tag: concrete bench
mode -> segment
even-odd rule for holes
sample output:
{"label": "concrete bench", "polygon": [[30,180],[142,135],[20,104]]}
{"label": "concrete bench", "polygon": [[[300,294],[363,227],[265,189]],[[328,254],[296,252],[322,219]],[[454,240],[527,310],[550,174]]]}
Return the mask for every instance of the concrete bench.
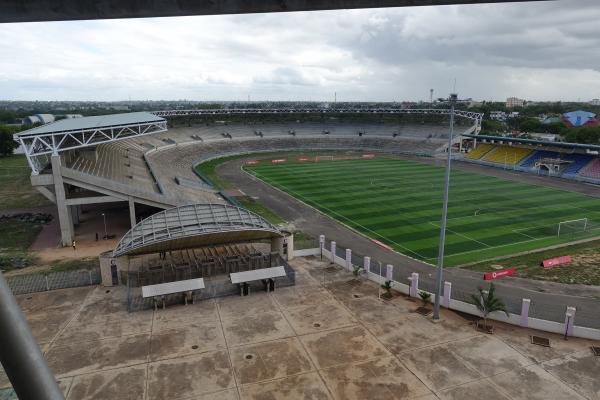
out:
{"label": "concrete bench", "polygon": [[231,283],[239,285],[241,297],[249,294],[249,283],[255,281],[261,280],[267,292],[275,290],[275,285],[274,278],[287,276],[283,266],[278,266],[276,267],[266,268],[253,270],[234,273],[230,274]]}
{"label": "concrete bench", "polygon": [[184,293],[184,302],[187,306],[189,299],[193,304],[195,300],[195,291],[205,288],[204,280],[201,278],[196,279],[192,279],[158,284],[145,286],[142,287],[142,298],[153,298],[155,310],[158,308],[158,302],[162,301],[162,308],[165,309],[165,296],[171,294]]}

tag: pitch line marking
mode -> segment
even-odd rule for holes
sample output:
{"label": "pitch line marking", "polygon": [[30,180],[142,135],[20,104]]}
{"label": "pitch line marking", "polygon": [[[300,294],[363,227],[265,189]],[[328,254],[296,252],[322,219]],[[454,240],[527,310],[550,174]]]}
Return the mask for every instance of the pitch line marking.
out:
{"label": "pitch line marking", "polygon": [[[465,235],[452,230],[446,227],[446,231],[447,231],[462,237],[468,240],[473,241],[480,244],[485,246],[489,248],[493,246],[491,246],[485,243],[469,237]],[[432,222],[430,222],[428,223],[438,228],[440,228],[440,226]]]}

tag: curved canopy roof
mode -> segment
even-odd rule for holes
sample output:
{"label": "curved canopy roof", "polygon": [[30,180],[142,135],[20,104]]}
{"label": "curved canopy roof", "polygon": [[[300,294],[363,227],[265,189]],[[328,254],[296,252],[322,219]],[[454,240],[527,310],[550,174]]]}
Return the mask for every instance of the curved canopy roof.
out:
{"label": "curved canopy roof", "polygon": [[283,236],[279,230],[259,216],[245,209],[225,204],[193,204],[173,208],[159,212],[140,222],[124,235],[113,252],[113,256],[146,254],[211,245],[266,239]]}

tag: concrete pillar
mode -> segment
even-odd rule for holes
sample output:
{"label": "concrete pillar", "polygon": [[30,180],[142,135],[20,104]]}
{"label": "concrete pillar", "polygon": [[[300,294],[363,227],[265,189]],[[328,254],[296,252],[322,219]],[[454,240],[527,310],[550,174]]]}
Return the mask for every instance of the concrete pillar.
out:
{"label": "concrete pillar", "polygon": [[419,274],[413,272],[409,278],[410,283],[409,294],[412,297],[418,297],[419,285]]}
{"label": "concrete pillar", "polygon": [[451,294],[452,286],[451,282],[444,282],[443,301],[443,306],[447,308],[451,308],[450,307]]}
{"label": "concrete pillar", "polygon": [[284,238],[282,237],[275,237],[271,239],[271,252],[278,252],[282,257],[284,256],[283,252],[283,248]]}
{"label": "concrete pillar", "polygon": [[123,256],[115,258],[115,263],[117,267],[119,284],[125,284],[127,283],[122,280],[122,272],[125,271],[125,272],[129,271],[130,264],[128,256]]}
{"label": "concrete pillar", "polygon": [[346,249],[345,255],[346,267],[350,272],[352,269],[352,264],[351,255],[352,253],[351,249]]}
{"label": "concrete pillar", "polygon": [[61,163],[60,156],[56,154],[51,156],[51,161],[53,177],[55,188],[56,203],[58,211],[59,222],[61,233],[61,244],[64,246],[71,246],[73,239],[73,224],[70,209],[66,204],[66,194],[64,184],[61,173]]}
{"label": "concrete pillar", "polygon": [[135,205],[134,201],[132,197],[130,197],[128,198],[129,208],[129,212],[131,227],[132,228],[137,224],[135,212]]}
{"label": "concrete pillar", "polygon": [[522,305],[520,319],[520,326],[524,327],[528,327],[528,322],[529,312],[531,301],[530,299],[522,299]]}
{"label": "concrete pillar", "polygon": [[323,257],[323,253],[325,241],[325,236],[321,234],[319,237],[319,246],[321,259],[321,261]]}
{"label": "concrete pillar", "polygon": [[111,264],[114,259],[110,250],[99,255],[99,259],[101,275],[102,285],[105,286],[113,286],[112,277]]}
{"label": "concrete pillar", "polygon": [[371,261],[370,257],[366,256],[364,258],[363,267],[367,274],[367,277],[370,271],[370,261]]}
{"label": "concrete pillar", "polygon": [[80,206],[76,205],[72,206],[70,206],[70,209],[72,221],[73,225],[79,225],[80,221]]}
{"label": "concrete pillar", "polygon": [[565,331],[567,336],[572,336],[573,334],[574,319],[575,319],[576,309],[577,308],[568,306],[566,311],[565,318]]}
{"label": "concrete pillar", "polygon": [[336,246],[336,242],[332,240],[330,249],[331,253],[331,263],[335,263]]}
{"label": "concrete pillar", "polygon": [[293,259],[294,257],[294,236],[295,235],[291,234],[290,235],[286,237],[287,243],[287,257],[288,261]]}
{"label": "concrete pillar", "polygon": [[386,267],[386,280],[388,280],[392,281],[393,279],[393,265],[389,264]]}

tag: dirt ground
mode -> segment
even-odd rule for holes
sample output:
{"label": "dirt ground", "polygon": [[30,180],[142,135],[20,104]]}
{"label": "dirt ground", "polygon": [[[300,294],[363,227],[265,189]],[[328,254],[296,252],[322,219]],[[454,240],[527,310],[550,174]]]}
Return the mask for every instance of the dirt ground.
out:
{"label": "dirt ground", "polygon": [[[256,399],[450,399],[600,399],[600,358],[593,356],[589,346],[600,344],[573,338],[566,341],[559,335],[548,334],[497,323],[494,336],[476,332],[470,321],[444,309],[441,323],[432,323],[430,319],[413,312],[420,304],[401,295],[387,301],[379,300],[379,287],[370,281],[354,282],[351,274],[340,269],[328,270],[329,265],[312,258],[297,258],[291,262],[297,272],[297,286],[277,289],[274,293],[254,292],[245,298],[234,296],[198,302],[194,305],[169,307],[165,310],[126,313],[125,287],[103,288],[77,288],[19,296],[18,300],[68,400],[113,399]],[[0,399],[14,399],[6,377],[0,375]],[[550,338],[550,348],[530,344],[530,333]]]}

